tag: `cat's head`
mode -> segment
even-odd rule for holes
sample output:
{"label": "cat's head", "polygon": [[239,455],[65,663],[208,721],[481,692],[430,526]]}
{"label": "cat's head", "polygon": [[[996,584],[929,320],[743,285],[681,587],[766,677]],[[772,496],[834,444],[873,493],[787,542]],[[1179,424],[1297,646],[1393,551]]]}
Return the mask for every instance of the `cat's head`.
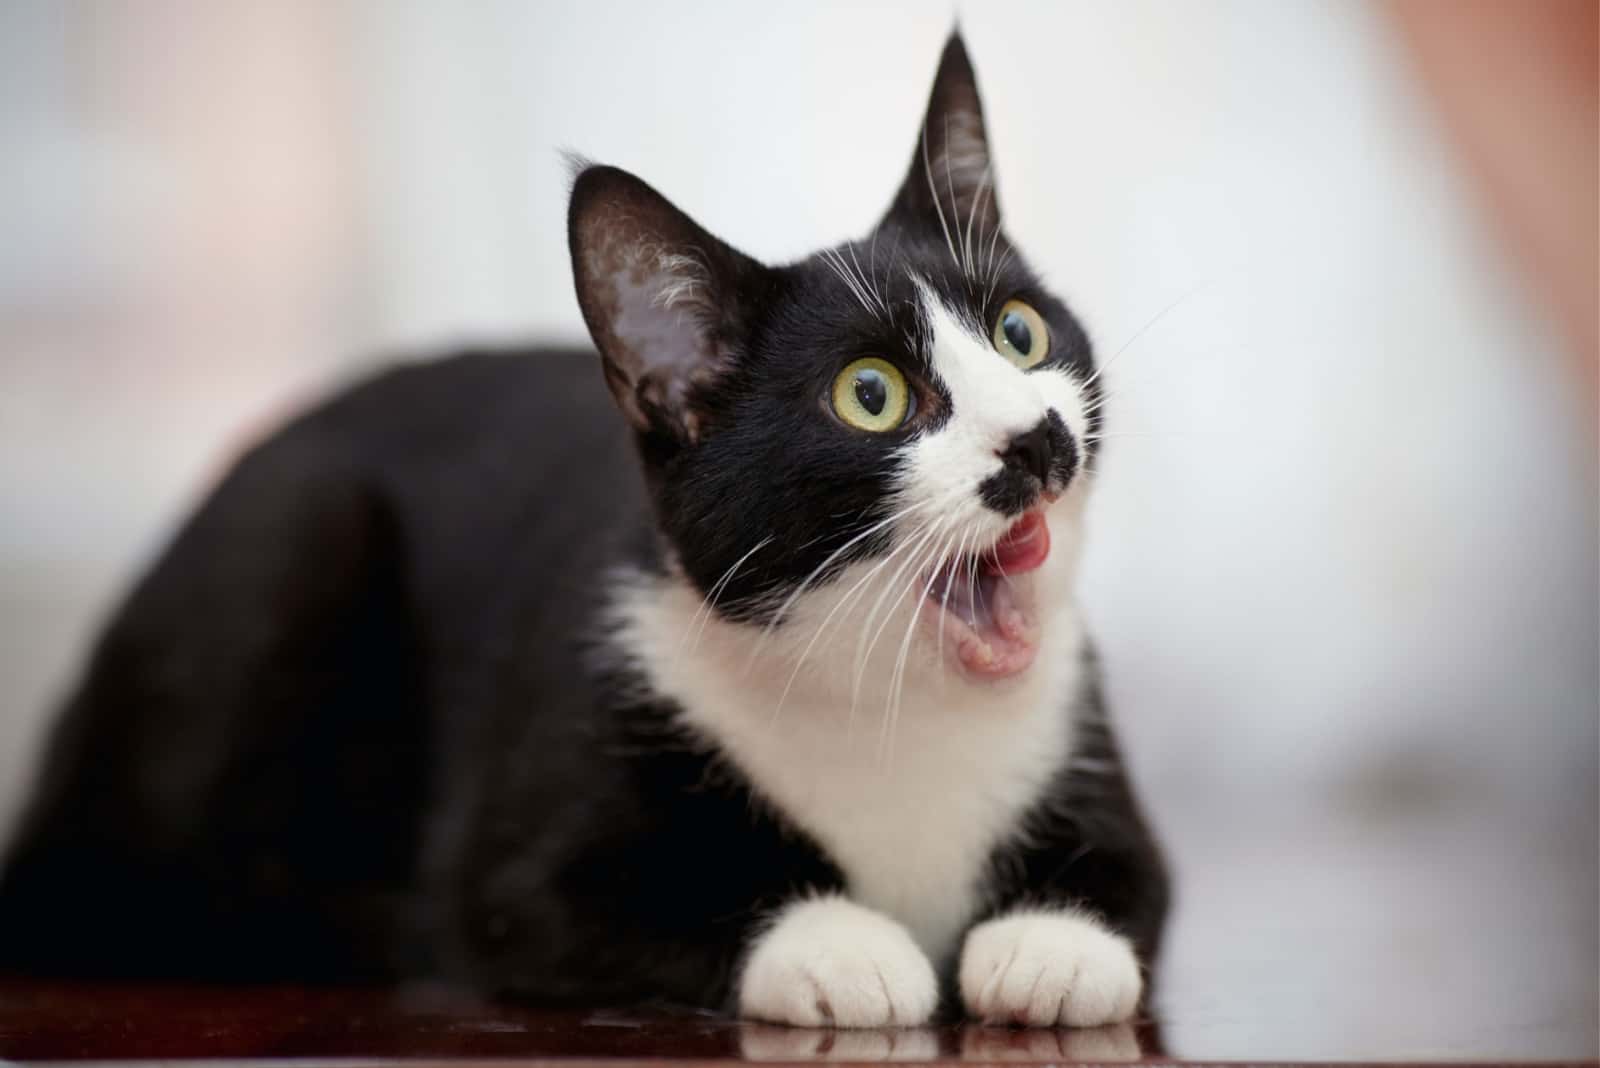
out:
{"label": "cat's head", "polygon": [[708,233],[642,181],[614,167],[589,166],[577,176],[570,205],[569,236],[578,297],[612,392],[634,431],[673,565],[725,621],[815,641],[829,625],[852,636],[890,627],[890,644],[933,654],[972,681],[1005,678],[1026,671],[1065,587],[1099,404],[1088,338],[1063,303],[1045,289],[1004,231],[985,125],[972,68],[959,37],[952,36],[943,54],[909,171],[884,218],[868,236],[785,266],[764,266]]}

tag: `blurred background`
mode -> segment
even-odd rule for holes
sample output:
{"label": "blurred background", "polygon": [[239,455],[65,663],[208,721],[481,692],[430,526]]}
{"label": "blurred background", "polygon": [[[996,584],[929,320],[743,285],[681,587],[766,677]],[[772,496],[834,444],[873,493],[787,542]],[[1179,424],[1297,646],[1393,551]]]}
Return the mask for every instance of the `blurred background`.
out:
{"label": "blurred background", "polygon": [[[1594,384],[1503,247],[1383,9],[1344,3],[1011,3],[967,4],[960,19],[984,92],[1011,233],[1092,330],[1115,397],[1086,560],[1084,608],[1100,644],[1131,764],[1178,869],[1178,912],[1163,976],[1167,1039],[1177,1052],[1212,1056],[1447,1053],[1597,1053],[1600,711]],[[737,3],[64,2],[6,0],[0,27],[0,829],[24,796],[43,727],[99,620],[240,448],[297,406],[372,367],[462,342],[581,337],[564,240],[565,148],[639,172],[715,233],[776,262],[869,229],[902,176],[951,12],[912,1],[777,8]]]}

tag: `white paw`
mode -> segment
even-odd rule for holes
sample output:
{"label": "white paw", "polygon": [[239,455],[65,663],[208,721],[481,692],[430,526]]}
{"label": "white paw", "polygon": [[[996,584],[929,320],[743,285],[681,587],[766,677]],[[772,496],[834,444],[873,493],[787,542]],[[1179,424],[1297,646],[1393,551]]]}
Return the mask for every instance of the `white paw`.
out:
{"label": "white paw", "polygon": [[1095,1027],[1125,1021],[1133,1015],[1142,991],[1142,975],[1130,942],[1085,917],[1062,911],[1014,914],[980,924],[969,932],[963,948],[958,979],[968,1014],[989,1022],[1033,1026]]}
{"label": "white paw", "polygon": [[739,1009],[742,1016],[799,1026],[873,1027],[922,1025],[937,1007],[938,989],[933,967],[905,929],[891,919],[837,896],[804,901],[790,906],[756,942],[739,981]]}

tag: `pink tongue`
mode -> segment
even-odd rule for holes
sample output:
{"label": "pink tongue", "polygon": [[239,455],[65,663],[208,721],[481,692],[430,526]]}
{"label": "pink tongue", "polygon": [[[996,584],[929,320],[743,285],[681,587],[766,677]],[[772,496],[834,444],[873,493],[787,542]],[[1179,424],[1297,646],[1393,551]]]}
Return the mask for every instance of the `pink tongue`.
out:
{"label": "pink tongue", "polygon": [[1047,521],[1041,511],[1029,511],[1012,525],[990,553],[984,556],[985,569],[990,573],[1001,575],[1026,573],[1043,565],[1050,551],[1050,536]]}

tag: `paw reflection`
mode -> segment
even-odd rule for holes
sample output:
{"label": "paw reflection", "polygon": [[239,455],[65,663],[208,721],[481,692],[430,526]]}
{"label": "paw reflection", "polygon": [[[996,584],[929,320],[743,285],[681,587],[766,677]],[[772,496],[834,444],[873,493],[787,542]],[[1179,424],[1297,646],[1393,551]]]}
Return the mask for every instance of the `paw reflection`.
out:
{"label": "paw reflection", "polygon": [[1139,1060],[1141,1052],[1133,1026],[1125,1023],[1094,1028],[1078,1029],[1030,1028],[1018,1029],[969,1025],[963,1029],[960,1044],[961,1059],[973,1061],[1026,1061],[1051,1060],[1110,1062]]}
{"label": "paw reflection", "polygon": [[938,1034],[930,1029],[839,1030],[789,1027],[749,1022],[743,1022],[739,1030],[740,1053],[746,1059],[756,1061],[816,1060],[821,1061],[928,1061],[938,1056]]}

